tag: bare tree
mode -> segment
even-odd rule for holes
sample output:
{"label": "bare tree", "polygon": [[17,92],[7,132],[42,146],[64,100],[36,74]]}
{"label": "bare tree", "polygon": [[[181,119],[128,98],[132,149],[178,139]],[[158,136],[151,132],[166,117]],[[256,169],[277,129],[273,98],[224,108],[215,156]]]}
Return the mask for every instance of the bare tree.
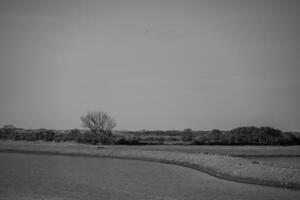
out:
{"label": "bare tree", "polygon": [[91,112],[91,111],[86,114],[86,115],[81,117],[82,125],[83,127],[88,128],[93,132],[96,133],[106,135],[106,134],[110,134],[112,129],[116,127],[116,123],[115,120],[106,113],[102,111],[95,111]]}

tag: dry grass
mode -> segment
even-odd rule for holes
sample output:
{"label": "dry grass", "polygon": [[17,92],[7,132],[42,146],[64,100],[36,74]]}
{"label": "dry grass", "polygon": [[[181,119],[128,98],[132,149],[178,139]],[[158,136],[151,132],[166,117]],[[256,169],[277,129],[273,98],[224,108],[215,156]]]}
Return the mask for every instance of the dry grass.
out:
{"label": "dry grass", "polygon": [[240,157],[253,156],[255,157],[260,156],[286,156],[284,157],[293,156],[300,156],[300,146],[243,146],[231,146],[197,145],[156,145],[134,146],[123,146],[107,146],[107,148],[122,148],[126,149],[147,150],[173,151],[189,153],[199,153],[216,154],[234,156],[242,156]]}

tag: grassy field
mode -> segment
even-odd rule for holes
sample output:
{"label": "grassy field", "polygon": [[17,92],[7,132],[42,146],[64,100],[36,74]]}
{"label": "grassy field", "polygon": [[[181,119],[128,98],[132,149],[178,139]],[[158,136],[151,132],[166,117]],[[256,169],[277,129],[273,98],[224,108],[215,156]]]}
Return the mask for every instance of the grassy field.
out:
{"label": "grassy field", "polygon": [[104,146],[107,148],[129,149],[144,150],[152,150],[169,151],[173,151],[189,153],[198,153],[215,154],[235,156],[241,157],[254,156],[279,156],[290,157],[288,156],[296,157],[300,157],[300,146],[232,146],[198,145],[146,145],[138,146],[130,145],[132,146],[117,145],[112,146]]}
{"label": "grassy field", "polygon": [[293,200],[299,198],[299,191],[256,185],[244,184],[220,179],[201,172],[184,167],[174,165],[151,162],[115,159],[110,159],[94,157],[81,157],[67,156],[26,154],[12,153],[0,153],[0,199],[7,200],[35,200],[39,199],[64,200],[74,199],[79,200],[107,199],[122,200],[199,200],[203,199],[208,200],[222,199],[229,200],[264,200],[268,199],[277,200]]}
{"label": "grassy field", "polygon": [[[195,147],[191,146],[182,147],[174,146],[104,146],[104,148],[96,148],[96,146],[71,143],[43,143],[0,141],[0,151],[4,152],[8,152],[50,154],[56,154],[78,156],[109,157],[127,159],[152,161],[179,165],[188,167],[199,170],[220,178],[242,182],[258,184],[278,186],[296,188],[300,189],[300,170],[296,169],[280,168],[280,167],[265,165],[245,159],[237,158],[226,155],[218,155],[214,153],[224,153],[225,149],[229,152],[233,152],[237,153],[238,149],[246,155],[246,152],[251,152],[252,156],[256,152],[263,153],[264,147],[246,147],[203,146],[201,150],[200,146]],[[291,151],[293,155],[297,155],[297,147],[289,146],[291,147],[282,147],[280,152],[276,147],[270,147],[265,152],[276,152],[282,155],[290,155]],[[210,149],[212,154],[201,153]],[[194,153],[190,153],[188,149],[192,149]]]}
{"label": "grassy field", "polygon": [[[205,145],[100,145],[108,149],[115,149],[138,150],[153,150],[177,152],[192,153],[217,154],[241,157],[254,156],[254,157],[261,156],[272,156],[279,157],[277,156],[292,157],[300,157],[300,145],[290,146],[228,146]],[[50,148],[51,149],[54,147],[58,149],[64,148],[66,147],[70,149],[94,149],[95,146],[91,145],[84,144],[80,144],[69,142],[62,143],[37,141],[37,142],[16,141],[12,141],[8,140],[6,141],[0,140],[0,148],[8,145],[17,148],[27,148],[33,144],[39,144],[34,147],[40,147],[44,149]]]}

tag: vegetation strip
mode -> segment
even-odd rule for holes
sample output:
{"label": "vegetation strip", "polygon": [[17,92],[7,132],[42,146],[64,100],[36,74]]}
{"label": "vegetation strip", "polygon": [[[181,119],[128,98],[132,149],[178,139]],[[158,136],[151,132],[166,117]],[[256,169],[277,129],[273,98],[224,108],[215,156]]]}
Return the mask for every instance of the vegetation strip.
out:
{"label": "vegetation strip", "polygon": [[285,132],[269,127],[240,127],[227,131],[214,129],[210,131],[193,131],[190,129],[186,129],[182,131],[177,130],[161,131],[112,131],[111,129],[116,125],[113,119],[105,113],[101,112],[89,112],[81,118],[84,127],[91,129],[89,130],[81,130],[77,129],[65,130],[35,129],[37,130],[17,128],[12,125],[6,125],[2,128],[0,128],[0,140],[31,141],[44,141],[48,142],[52,141],[59,142],[74,142],[84,144],[104,144],[127,145],[159,145],[163,144],[184,145],[277,145],[300,145],[300,132]]}
{"label": "vegetation strip", "polygon": [[4,148],[0,148],[0,152],[13,153],[43,154],[52,155],[84,156],[95,157],[102,157],[124,159],[139,160],[157,162],[170,164],[174,164],[198,170],[219,178],[238,182],[263,185],[289,188],[300,190],[300,169],[291,169],[269,166],[258,164],[254,164],[250,161],[238,158],[220,155],[195,154],[191,153],[174,152],[152,151],[135,150],[105,149],[74,150],[74,149],[55,150],[51,149],[30,149],[20,148],[16,149]]}

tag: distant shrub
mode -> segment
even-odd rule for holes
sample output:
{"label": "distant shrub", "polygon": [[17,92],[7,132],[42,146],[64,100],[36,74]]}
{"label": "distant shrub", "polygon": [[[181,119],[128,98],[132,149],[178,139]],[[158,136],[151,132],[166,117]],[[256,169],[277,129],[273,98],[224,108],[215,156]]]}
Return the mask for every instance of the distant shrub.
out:
{"label": "distant shrub", "polygon": [[[300,133],[292,132],[284,132],[285,137],[289,138],[289,143],[287,144],[292,144],[297,145],[295,144],[299,145],[300,143]],[[284,142],[286,142],[285,139]]]}
{"label": "distant shrub", "polygon": [[194,138],[192,130],[188,128],[189,129],[185,129],[183,132],[182,139],[182,141],[187,142],[191,142],[193,139]]}
{"label": "distant shrub", "polygon": [[141,142],[141,141],[140,137],[136,136],[128,136],[124,137],[125,136],[117,138],[116,138],[114,142],[115,144],[120,145],[141,145],[146,143]]}
{"label": "distant shrub", "polygon": [[66,142],[67,141],[67,137],[65,137],[65,134],[61,133],[56,133],[53,139],[53,141],[58,142]]}
{"label": "distant shrub", "polygon": [[208,141],[206,136],[204,135],[198,135],[200,136],[195,136],[197,137],[193,138],[192,144],[199,145],[203,145],[208,144]]}
{"label": "distant shrub", "polygon": [[82,134],[80,130],[78,129],[71,129],[71,130],[70,132],[66,134],[66,140],[69,141],[80,142],[81,140],[81,136]]}
{"label": "distant shrub", "polygon": [[16,127],[14,125],[10,124],[6,125],[5,126],[4,124],[3,129],[8,130],[16,129]]}
{"label": "distant shrub", "polygon": [[193,139],[193,144],[221,145],[287,145],[300,144],[293,134],[289,133],[284,133],[277,129],[269,127],[262,127],[258,128],[258,127],[251,126],[249,127],[240,127],[233,129],[229,131],[225,131],[213,130],[208,133],[198,136]]}

